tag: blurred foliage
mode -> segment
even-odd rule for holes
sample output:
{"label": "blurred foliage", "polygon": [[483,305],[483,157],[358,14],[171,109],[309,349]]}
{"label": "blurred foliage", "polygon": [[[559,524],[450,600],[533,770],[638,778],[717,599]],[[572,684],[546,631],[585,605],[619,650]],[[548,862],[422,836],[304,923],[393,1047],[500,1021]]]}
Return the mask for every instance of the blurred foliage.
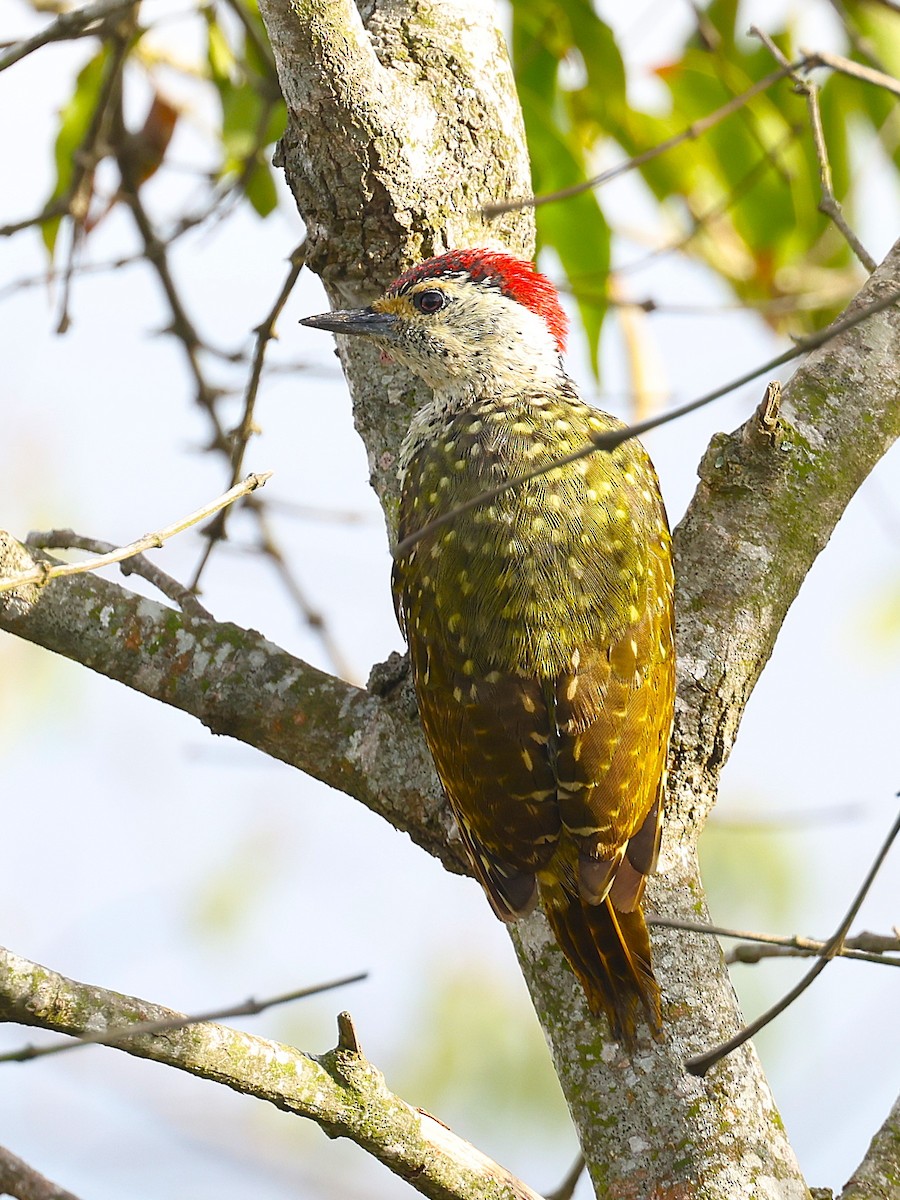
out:
{"label": "blurred foliage", "polygon": [[855,630],[866,652],[880,662],[886,654],[896,656],[900,651],[900,583],[895,579],[874,594]]}
{"label": "blurred foliage", "polygon": [[[796,932],[784,928],[790,920],[798,882],[803,882],[796,856],[785,842],[785,832],[772,824],[730,821],[715,814],[708,823],[700,844],[702,876],[715,923],[771,932]],[[740,803],[742,811],[752,812],[755,806],[750,798]]]}
{"label": "blurred foliage", "polygon": [[524,1122],[533,1121],[536,1134],[544,1136],[555,1127],[561,1135],[571,1128],[567,1110],[547,1047],[523,985],[513,990],[510,979],[494,969],[491,963],[466,957],[449,964],[444,957],[426,966],[422,974],[428,985],[416,1007],[416,1015],[406,1033],[401,1054],[405,1057],[395,1069],[392,1084],[398,1093],[435,1112],[465,1136],[473,1133],[480,1118],[489,1116],[491,1128],[521,1129]]}
{"label": "blurred foliage", "polygon": [[[857,287],[862,274],[841,235],[819,211],[820,173],[804,98],[788,78],[767,89],[702,136],[689,139],[639,169],[657,204],[684,230],[680,248],[703,262],[727,283],[737,300],[761,307],[771,325],[799,334],[833,318]],[[715,0],[698,12],[696,26],[678,53],[655,70],[668,94],[668,112],[644,112],[629,102],[626,72],[613,33],[588,0],[513,0],[513,56],[533,164],[534,192],[539,196],[593,177],[602,169],[665,141],[730,101],[778,67],[761,41],[744,35],[747,19],[738,0]],[[852,222],[856,199],[850,144],[881,147],[879,153],[900,167],[900,117],[895,95],[835,72],[820,73],[822,122],[836,196]],[[539,244],[556,250],[579,302],[595,366],[607,292],[610,232],[602,210],[602,190],[536,208]],[[855,61],[900,74],[900,16],[863,0],[846,5],[845,43],[840,53]],[[790,60],[800,56],[789,17],[783,27],[766,31]]]}
{"label": "blurred foliage", "polygon": [[189,920],[198,936],[207,944],[213,939],[220,943],[232,944],[256,920],[260,907],[275,885],[279,875],[288,865],[281,831],[260,821],[255,827],[245,831],[232,850],[198,886]]}
{"label": "blurred foliage", "polygon": [[[773,824],[722,819],[718,809],[707,824],[699,844],[701,871],[713,923],[749,931],[789,935],[795,933],[814,935],[817,931],[795,929],[796,902],[809,883],[805,857],[796,854],[796,833],[788,826],[781,828]],[[785,967],[791,977],[809,968],[806,959],[765,961],[759,965],[735,964],[729,969],[745,1015],[751,1017],[768,1008],[786,990]],[[776,1021],[765,1034],[765,1042],[771,1049],[778,1045],[782,1028]],[[758,808],[753,797],[742,797],[735,806],[746,813]],[[728,938],[721,943],[726,951],[737,944]]]}
{"label": "blurred foliage", "polygon": [[[183,112],[167,95],[159,76],[174,70],[192,85],[199,78],[213,86],[218,99],[218,114],[212,134],[219,164],[210,173],[211,194],[203,219],[217,209],[231,196],[245,199],[260,218],[270,215],[278,200],[271,166],[272,148],[285,128],[286,112],[275,70],[274,60],[255,0],[230,0],[222,5],[204,5],[198,10],[206,26],[206,63],[179,64],[146,43],[150,29],[137,24],[137,5],[117,26],[107,30],[99,49],[78,72],[70,100],[61,108],[54,152],[56,178],[39,225],[52,260],[62,217],[72,219],[78,237],[88,234],[129,189],[138,190],[164,165],[175,128]],[[104,160],[116,161],[122,186],[104,199],[95,194],[95,171]],[[132,96],[145,91],[149,78],[151,99],[141,126],[130,130],[124,115],[133,109]],[[184,225],[199,224],[201,219],[186,219]]]}
{"label": "blurred foliage", "polygon": [[[125,191],[137,189],[166,164],[175,124],[189,115],[168,97],[161,80],[167,70],[215,93],[217,112],[208,132],[216,157],[206,209],[175,224],[176,233],[217,213],[227,198],[244,200],[263,218],[277,205],[270,151],[285,126],[285,110],[256,0],[213,0],[197,9],[206,55],[186,65],[155,49],[136,4],[103,30],[99,49],[80,70],[60,117],[55,150],[56,176],[41,226],[52,257],[61,218],[70,217],[80,238],[120,199],[119,191],[98,200],[93,194],[95,169],[104,159],[117,161]],[[777,331],[801,334],[833,318],[857,289],[863,274],[836,227],[819,212],[820,174],[805,97],[785,78],[750,100],[704,134],[689,138],[638,168],[664,227],[674,232],[667,244],[701,261],[726,283],[738,302],[754,306]],[[583,183],[603,169],[650,149],[726,104],[778,68],[769,50],[745,32],[747,19],[738,0],[713,0],[700,9],[682,45],[654,73],[667,101],[651,112],[629,99],[630,74],[613,32],[589,0],[514,0],[511,12],[511,46],[532,162],[534,193],[540,196]],[[873,157],[900,169],[900,115],[895,94],[837,72],[819,70],[821,116],[836,196],[853,224],[860,162]],[[554,251],[574,292],[595,372],[606,305],[618,297],[610,266],[612,232],[604,211],[602,190],[589,189],[536,209],[539,247]],[[841,6],[842,55],[856,62],[900,75],[900,15],[872,0],[853,0]],[[767,31],[785,56],[799,58],[792,14]],[[124,118],[150,80],[151,102],[143,125],[128,130]],[[660,226],[637,236],[660,252]]]}

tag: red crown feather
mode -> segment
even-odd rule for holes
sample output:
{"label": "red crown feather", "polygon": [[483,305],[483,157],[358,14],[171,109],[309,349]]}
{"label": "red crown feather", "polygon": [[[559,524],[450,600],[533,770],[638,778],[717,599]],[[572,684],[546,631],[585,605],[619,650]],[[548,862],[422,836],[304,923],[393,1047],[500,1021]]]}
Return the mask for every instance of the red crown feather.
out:
{"label": "red crown feather", "polygon": [[550,280],[537,271],[533,263],[505,253],[483,249],[468,249],[451,251],[425,261],[410,269],[393,282],[389,290],[390,294],[399,295],[423,280],[448,276],[466,275],[474,282],[496,287],[506,296],[534,312],[544,320],[561,353],[565,348],[568,320],[559,302],[556,290]]}

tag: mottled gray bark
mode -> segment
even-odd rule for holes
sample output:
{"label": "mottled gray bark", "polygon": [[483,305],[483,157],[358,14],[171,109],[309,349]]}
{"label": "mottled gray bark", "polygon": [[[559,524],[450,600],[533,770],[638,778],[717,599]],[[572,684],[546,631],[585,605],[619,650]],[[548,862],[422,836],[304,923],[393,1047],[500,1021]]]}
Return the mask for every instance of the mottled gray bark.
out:
{"label": "mottled gray bark", "polygon": [[[492,4],[479,0],[393,0],[355,4],[350,0],[262,0],[261,9],[274,51],[289,116],[278,157],[307,228],[307,265],[321,276],[334,307],[353,307],[370,302],[408,264],[452,247],[493,245],[530,255],[535,245],[531,213],[511,213],[488,219],[481,211],[488,198],[528,194],[530,177],[522,120],[509,59]],[[402,369],[378,363],[378,352],[360,339],[339,349],[353,396],[355,421],[368,450],[372,483],[391,511],[396,494],[396,450],[413,410],[426,398],[421,385]]]}
{"label": "mottled gray bark", "polygon": [[[137,1024],[177,1021],[182,1015],[143,1000],[77,982],[0,948],[0,1019],[76,1035],[118,1034],[109,1041],[130,1054],[167,1064],[257,1098],[317,1123],[330,1137],[349,1137],[424,1195],[439,1200],[542,1200],[533,1190],[423,1110],[414,1108],[389,1091],[381,1072],[365,1059],[346,1018],[339,1022],[338,1046],[325,1054],[310,1056],[292,1047],[207,1021],[171,1027],[164,1033],[126,1033]],[[32,1200],[55,1200],[47,1193]],[[61,1192],[56,1200],[76,1200]]]}
{"label": "mottled gray bark", "polygon": [[[531,249],[531,219],[515,214],[488,225],[479,214],[482,203],[527,192],[527,163],[508,63],[485,4],[385,2],[359,10],[345,0],[261,0],[291,114],[281,157],[310,234],[309,259],[338,305],[363,303],[409,261],[453,245],[499,243],[521,253]],[[806,361],[786,390],[780,426],[772,432],[753,419],[735,434],[715,439],[701,465],[699,490],[677,535],[679,692],[663,858],[648,901],[659,912],[696,918],[706,913],[694,850],[744,707],[805,574],[861,481],[900,430],[900,318],[896,307],[843,334]],[[726,1199],[742,1194],[776,1199],[807,1194],[753,1049],[746,1046],[699,1081],[685,1075],[684,1058],[732,1033],[741,1020],[717,944],[697,934],[655,931],[653,952],[665,1002],[665,1036],[629,1062],[585,1011],[582,995],[538,913],[517,928],[517,946],[600,1196]],[[248,631],[185,618],[102,581],[78,579],[0,597],[0,626],[67,655],[294,764],[360,799],[453,866],[458,857],[444,845],[447,823],[405,684],[373,696],[316,672]],[[344,350],[358,428],[368,448],[374,484],[392,518],[397,444],[419,392],[398,368],[385,368],[364,345]],[[900,286],[900,250],[896,248],[865,288],[863,299]],[[23,549],[7,540],[7,565],[22,561]]]}
{"label": "mottled gray bark", "polygon": [[898,1098],[884,1123],[873,1139],[865,1157],[841,1193],[840,1200],[900,1200],[900,1098]]}

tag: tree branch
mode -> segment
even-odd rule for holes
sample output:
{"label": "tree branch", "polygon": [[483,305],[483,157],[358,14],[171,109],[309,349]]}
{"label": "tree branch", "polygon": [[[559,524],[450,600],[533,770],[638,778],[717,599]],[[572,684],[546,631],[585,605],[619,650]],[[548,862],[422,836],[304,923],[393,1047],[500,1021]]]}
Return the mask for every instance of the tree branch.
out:
{"label": "tree branch", "polygon": [[0,1146],[0,1196],[9,1196],[17,1200],[79,1200],[72,1193],[52,1182],[21,1159],[4,1148]]}
{"label": "tree branch", "polygon": [[110,24],[119,18],[122,13],[134,5],[135,0],[96,0],[82,8],[64,11],[40,31],[29,38],[16,43],[0,57],[0,73],[33,52],[51,43],[78,39],[90,35],[103,36]]}
{"label": "tree branch", "polygon": [[841,1193],[840,1200],[892,1200],[897,1194],[897,1181],[900,1176],[900,1098],[898,1098],[882,1126],[873,1139],[863,1160]]}
{"label": "tree branch", "polygon": [[[482,1200],[486,1195],[502,1200],[540,1200],[539,1195],[429,1114],[411,1106],[388,1090],[382,1074],[357,1051],[341,1043],[329,1053],[314,1057],[289,1046],[206,1021],[154,1034],[138,1034],[118,1048],[132,1055],[163,1063],[265,1101],[283,1110],[315,1121],[329,1137],[348,1137],[423,1194],[436,1200]],[[172,1021],[181,1015],[149,1002],[73,981],[0,948],[0,1019],[76,1035],[151,1021]]]}
{"label": "tree branch", "polygon": [[[672,758],[675,769],[675,820],[669,819],[670,842],[679,836],[680,820],[688,827],[702,827],[714,798],[714,784],[731,748],[747,700],[770,654],[786,613],[811,566],[861,483],[900,433],[900,305],[896,304],[836,337],[812,353],[784,387],[779,412],[753,415],[736,433],[714,437],[699,467],[700,485],[675,536],[680,687]],[[900,288],[900,246],[898,242],[847,310],[847,316]]]}
{"label": "tree branch", "polygon": [[[695,921],[678,921],[652,915],[647,918],[649,925],[704,933],[710,936],[739,939],[742,943],[727,953],[725,959],[727,963],[755,964],[768,957],[809,957],[821,955],[828,947],[829,943],[797,935],[785,936],[744,931]],[[864,932],[853,937],[846,938],[836,950],[837,955],[871,963],[900,967],[900,957],[893,957],[900,949],[900,937]]]}
{"label": "tree branch", "polygon": [[[0,593],[0,628],[74,660],[149,697],[190,713],[215,734],[227,734],[303,771],[360,800],[454,870],[461,870],[461,856],[446,844],[450,819],[421,736],[409,686],[398,684],[384,697],[376,696],[324,673],[283,651],[250,629],[193,618],[93,575],[80,575]],[[39,556],[0,530],[0,577],[34,569]]]}

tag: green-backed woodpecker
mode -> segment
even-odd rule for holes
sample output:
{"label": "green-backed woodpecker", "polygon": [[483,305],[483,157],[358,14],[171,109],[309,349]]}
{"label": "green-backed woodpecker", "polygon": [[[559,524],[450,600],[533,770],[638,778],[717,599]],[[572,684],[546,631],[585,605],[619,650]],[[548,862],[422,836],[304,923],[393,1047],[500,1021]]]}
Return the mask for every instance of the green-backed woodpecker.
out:
{"label": "green-backed woodpecker", "polygon": [[[558,462],[620,422],[581,401],[561,362],[567,322],[553,285],[528,262],[491,250],[457,250],[428,260],[401,275],[371,307],[308,318],[304,323],[340,334],[367,336],[388,356],[422,378],[434,395],[414,416],[400,453],[399,553],[393,573],[394,604],[406,638],[425,736],[474,871],[498,917],[509,922],[529,912],[540,898],[558,943],[583,987],[591,1012],[607,1014],[613,1033],[633,1049],[639,1010],[655,1032],[660,1024],[660,995],[651,969],[649,937],[640,905],[645,882],[656,862],[674,698],[673,587],[669,532],[654,467],[636,439],[567,463]],[[487,498],[495,486],[544,468],[543,473]]]}

